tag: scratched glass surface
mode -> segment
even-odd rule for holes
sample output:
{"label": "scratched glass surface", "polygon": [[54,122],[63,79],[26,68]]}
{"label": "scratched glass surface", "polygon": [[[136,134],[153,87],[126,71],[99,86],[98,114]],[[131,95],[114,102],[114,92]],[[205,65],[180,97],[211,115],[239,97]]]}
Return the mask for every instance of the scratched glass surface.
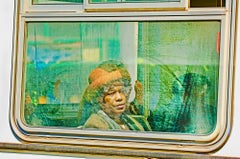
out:
{"label": "scratched glass surface", "polygon": [[220,40],[220,21],[176,21],[162,22],[157,22],[29,22],[27,26],[25,60],[25,89],[24,94],[25,102],[21,107],[24,111],[24,120],[30,126],[34,126],[38,127],[45,126],[72,127],[81,128],[85,123],[79,121],[86,121],[91,114],[84,116],[83,114],[89,114],[81,106],[80,102],[88,85],[88,77],[90,73],[96,66],[104,61],[117,60],[125,64],[131,76],[132,82],[132,91],[128,103],[134,103],[136,97],[139,92],[135,92],[134,85],[136,80],[140,81],[142,88],[142,103],[135,102],[134,106],[137,111],[126,111],[127,114],[134,117],[139,116],[144,118],[135,118],[141,124],[149,123],[152,131],[161,132],[168,132],[200,134],[208,134],[212,132],[216,125],[217,111],[218,79],[220,48],[219,44]]}

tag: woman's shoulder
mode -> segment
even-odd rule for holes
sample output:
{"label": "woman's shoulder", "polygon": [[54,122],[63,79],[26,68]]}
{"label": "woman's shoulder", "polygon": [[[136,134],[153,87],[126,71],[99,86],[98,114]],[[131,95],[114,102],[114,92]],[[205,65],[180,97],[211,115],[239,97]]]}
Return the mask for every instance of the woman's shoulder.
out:
{"label": "woman's shoulder", "polygon": [[85,123],[83,127],[86,128],[93,128],[97,129],[108,130],[109,128],[108,124],[106,123],[102,117],[97,114],[92,114]]}

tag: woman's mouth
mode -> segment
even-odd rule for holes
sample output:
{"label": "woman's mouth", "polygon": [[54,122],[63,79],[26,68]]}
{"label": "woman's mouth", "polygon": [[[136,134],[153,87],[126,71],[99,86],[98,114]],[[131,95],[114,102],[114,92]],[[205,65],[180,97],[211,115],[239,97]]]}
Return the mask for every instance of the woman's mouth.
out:
{"label": "woman's mouth", "polygon": [[119,105],[117,105],[117,109],[124,109],[125,107],[125,105],[123,104]]}

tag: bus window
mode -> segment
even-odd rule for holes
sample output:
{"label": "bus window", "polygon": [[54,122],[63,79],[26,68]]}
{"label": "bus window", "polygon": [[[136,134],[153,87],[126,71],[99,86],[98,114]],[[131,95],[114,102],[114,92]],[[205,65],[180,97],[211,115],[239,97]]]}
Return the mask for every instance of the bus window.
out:
{"label": "bus window", "polygon": [[196,0],[190,0],[190,7],[225,7],[225,0],[204,0],[200,1]]}
{"label": "bus window", "polygon": [[[142,114],[148,119],[153,131],[164,131],[188,133],[205,134],[211,133],[215,129],[217,117],[217,99],[218,85],[219,53],[216,47],[217,41],[217,37],[220,31],[220,21],[188,21],[176,22],[172,22],[101,22],[96,23],[92,22],[77,22],[73,23],[67,22],[32,22],[27,23],[27,39],[25,92],[26,98],[31,102],[26,102],[24,108],[24,118],[29,125],[40,126],[55,126],[78,127],[85,123],[87,119],[79,119],[83,122],[78,123],[78,114],[81,108],[80,102],[88,82],[88,76],[94,68],[103,61],[112,60],[120,60],[129,66],[128,69],[132,77],[141,82],[143,86],[143,103],[141,107],[141,111],[135,114]],[[86,112],[81,112],[80,117],[85,118]],[[131,34],[124,34],[125,30],[131,30]],[[184,118],[191,119],[188,124]]]}
{"label": "bus window", "polygon": [[128,10],[143,10],[141,11],[148,10],[186,10],[188,7],[188,0],[153,0],[149,1],[135,0],[111,0],[107,1],[95,0],[84,0],[84,4],[83,5],[85,10],[88,11],[111,11],[113,8],[115,11]]}
{"label": "bus window", "polygon": [[[72,145],[95,146],[107,145],[119,148],[180,151],[195,152],[208,152],[216,150],[227,137],[226,133],[230,131],[231,106],[228,98],[231,92],[232,72],[231,63],[233,52],[234,26],[234,12],[230,9],[236,5],[233,1],[217,1],[215,6],[211,0],[201,5],[194,1],[181,0],[171,1],[127,1],[123,3],[109,1],[105,2],[99,1],[44,1],[38,1],[18,1],[18,6],[15,39],[11,116],[11,124],[14,132],[22,141],[29,142]],[[190,10],[187,8],[190,1]]]}

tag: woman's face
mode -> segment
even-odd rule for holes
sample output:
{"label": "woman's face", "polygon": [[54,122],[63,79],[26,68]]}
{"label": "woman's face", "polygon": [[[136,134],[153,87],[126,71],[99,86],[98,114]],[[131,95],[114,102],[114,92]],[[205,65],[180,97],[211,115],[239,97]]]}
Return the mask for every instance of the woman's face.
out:
{"label": "woman's face", "polygon": [[114,84],[113,84],[105,91],[103,99],[103,104],[101,106],[104,112],[110,116],[112,117],[116,117],[121,115],[126,109],[127,98],[125,93],[124,91],[124,87],[122,83],[116,83]]}

